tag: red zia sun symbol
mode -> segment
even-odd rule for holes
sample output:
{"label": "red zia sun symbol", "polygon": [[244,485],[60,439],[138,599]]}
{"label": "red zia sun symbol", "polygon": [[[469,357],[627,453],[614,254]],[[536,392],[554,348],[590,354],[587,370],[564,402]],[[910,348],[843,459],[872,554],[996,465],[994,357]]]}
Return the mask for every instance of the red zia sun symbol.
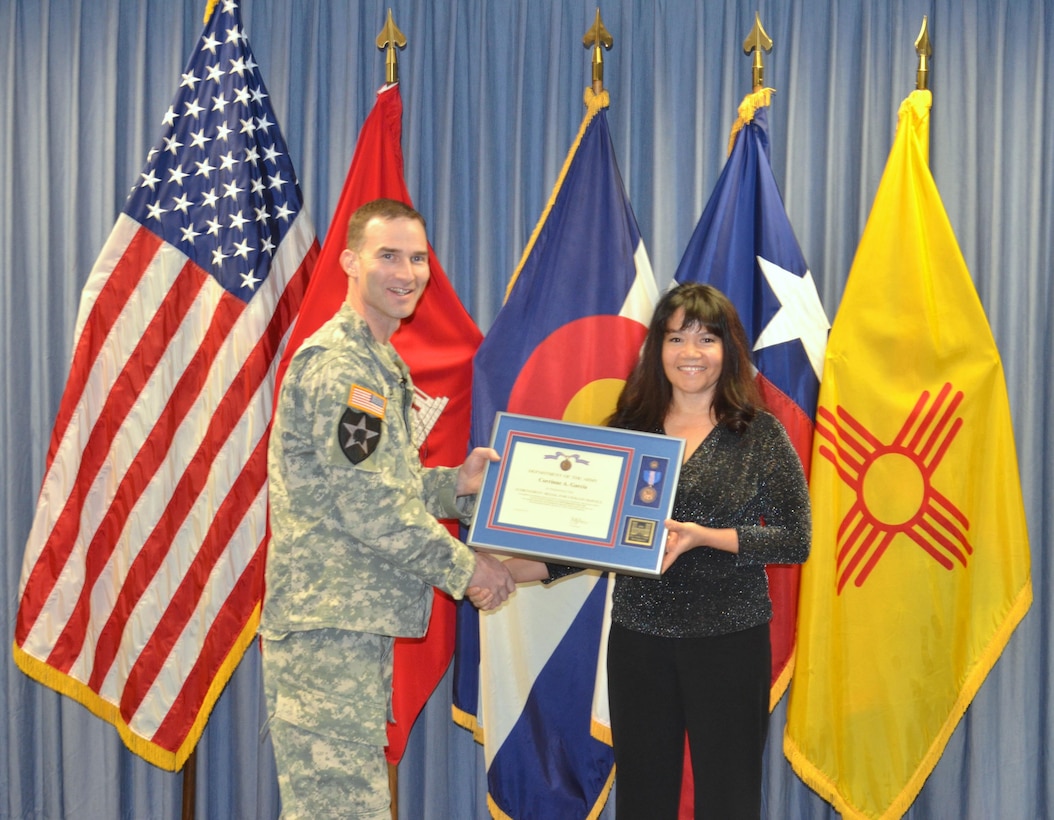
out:
{"label": "red zia sun symbol", "polygon": [[929,407],[930,393],[924,390],[893,442],[886,446],[840,405],[836,415],[826,408],[818,409],[816,431],[835,448],[821,445],[818,452],[834,464],[841,479],[856,492],[856,499],[838,528],[838,594],[851,578],[856,587],[862,586],[894,538],[900,534],[907,536],[942,566],[951,571],[954,557],[964,568],[972,551],[965,532],[969,527],[968,518],[932,485],[932,476],[964,422],[955,414],[964,396],[960,390],[951,399],[952,385],[946,383]]}

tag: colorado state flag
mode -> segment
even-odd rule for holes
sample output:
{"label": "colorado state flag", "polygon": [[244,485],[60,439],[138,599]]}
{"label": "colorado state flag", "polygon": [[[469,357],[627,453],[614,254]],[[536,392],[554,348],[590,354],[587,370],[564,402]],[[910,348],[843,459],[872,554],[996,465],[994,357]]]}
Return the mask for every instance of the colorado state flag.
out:
{"label": "colorado state flag", "polygon": [[[475,356],[472,442],[487,445],[496,411],[505,411],[600,425],[612,412],[624,381],[635,362],[658,294],[653,275],[616,163],[607,122],[608,94],[586,90],[587,112],[549,202],[513,276],[505,303]],[[501,610],[479,616],[479,656],[473,656],[477,613],[468,606],[461,606],[455,688],[454,720],[473,730],[485,747],[490,811],[498,818],[586,818],[598,814],[612,783],[613,759],[609,745],[591,736],[591,711],[608,581],[602,574],[590,570],[549,586],[523,585]]]}
{"label": "colorado state flag", "polygon": [[802,574],[797,667],[791,688],[784,751],[799,776],[847,818],[896,818],[909,809],[959,721],[1032,601],[1029,547],[1008,401],[999,353],[928,166],[929,91],[914,91],[901,106],[895,138],[828,342],[817,413],[810,484],[814,513],[814,547]]}
{"label": "colorado state flag", "polygon": [[[704,281],[725,293],[736,307],[753,348],[757,379],[767,406],[787,430],[808,474],[818,387],[829,324],[788,217],[770,165],[766,110],[773,90],[762,89],[747,96],[740,106],[730,155],[675,274],[677,282]],[[793,669],[799,566],[769,566],[768,571],[774,614],[771,626],[773,707],[786,689]]]}

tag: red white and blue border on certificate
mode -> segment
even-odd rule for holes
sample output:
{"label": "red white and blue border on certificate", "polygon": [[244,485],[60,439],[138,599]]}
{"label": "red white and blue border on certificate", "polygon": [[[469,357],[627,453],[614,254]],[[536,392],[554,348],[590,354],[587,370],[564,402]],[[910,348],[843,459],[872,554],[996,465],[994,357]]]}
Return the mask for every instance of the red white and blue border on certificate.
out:
{"label": "red white and blue border on certificate", "polygon": [[473,547],[521,555],[560,564],[606,569],[622,573],[657,577],[660,573],[666,538],[664,520],[670,516],[684,451],[684,440],[662,435],[497,412],[490,445],[503,457],[500,462],[488,464],[467,539]]}

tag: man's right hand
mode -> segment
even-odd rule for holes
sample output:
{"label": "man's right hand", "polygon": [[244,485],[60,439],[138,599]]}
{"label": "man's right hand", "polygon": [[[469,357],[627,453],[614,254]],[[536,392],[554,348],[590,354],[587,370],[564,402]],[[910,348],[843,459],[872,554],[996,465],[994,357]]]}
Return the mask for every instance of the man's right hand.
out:
{"label": "man's right hand", "polygon": [[515,582],[503,562],[488,554],[476,552],[476,566],[465,593],[468,598],[478,609],[485,610],[495,609],[503,603],[515,589]]}

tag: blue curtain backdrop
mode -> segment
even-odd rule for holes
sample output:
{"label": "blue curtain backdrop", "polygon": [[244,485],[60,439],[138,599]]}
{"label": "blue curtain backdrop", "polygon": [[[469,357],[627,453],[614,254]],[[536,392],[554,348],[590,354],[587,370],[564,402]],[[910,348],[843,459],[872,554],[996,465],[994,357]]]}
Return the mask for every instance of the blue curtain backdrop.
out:
{"label": "blue curtain backdrop", "polygon": [[[1054,240],[1054,139],[1049,121],[1054,110],[1054,7],[1043,0],[946,0],[861,3],[848,0],[654,0],[604,0],[600,10],[616,44],[604,57],[614,146],[661,287],[669,281],[723,164],[729,127],[750,81],[750,60],[740,49],[757,9],[776,47],[766,58],[766,82],[777,90],[770,114],[773,168],[828,315],[833,317],[889,150],[899,103],[915,86],[914,40],[927,13],[933,42],[931,166],[1002,355],[1008,382],[1031,539],[1035,603],[959,726],[909,818],[1040,818],[1054,814],[1047,749],[1054,746],[1054,717],[1050,697],[1052,633],[1050,544],[1054,536],[1054,447],[1048,421],[1054,405],[1051,257]],[[244,0],[244,21],[319,233],[324,235],[363,121],[383,80],[384,58],[374,45],[389,6],[410,44],[400,55],[407,179],[416,204],[429,220],[430,238],[459,295],[482,330],[490,326],[516,262],[545,204],[583,113],[582,93],[590,78],[590,56],[581,41],[597,10],[596,0],[393,0]],[[206,0],[1,0],[0,5],[0,585],[0,635],[12,641],[20,569],[50,432],[66,377],[79,293],[159,129],[202,19]],[[113,728],[17,671],[8,649],[0,663],[0,818],[179,818],[183,777],[154,768],[125,750]],[[279,813],[272,750],[264,732],[259,658],[251,650],[221,698],[198,748],[198,818],[273,818]],[[450,723],[447,679],[416,726],[399,777],[403,818],[486,818],[480,753],[468,734]],[[785,701],[775,711],[767,759],[765,810],[770,818],[826,818],[835,813],[796,778],[781,754]]]}

